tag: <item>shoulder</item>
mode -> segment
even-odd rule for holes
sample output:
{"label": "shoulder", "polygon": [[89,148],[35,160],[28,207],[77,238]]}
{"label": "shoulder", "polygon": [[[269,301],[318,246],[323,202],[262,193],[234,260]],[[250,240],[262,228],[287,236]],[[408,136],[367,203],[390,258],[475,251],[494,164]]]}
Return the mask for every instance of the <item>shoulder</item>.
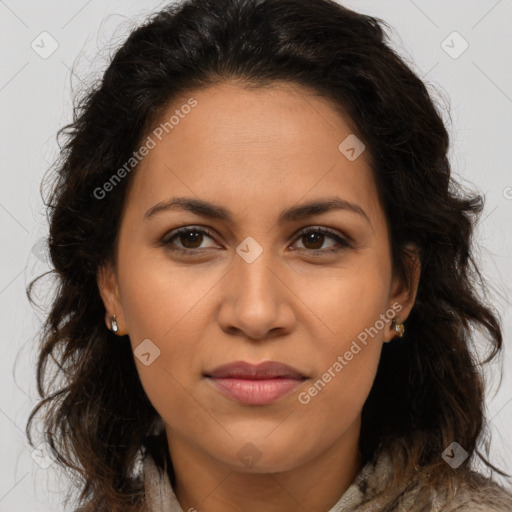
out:
{"label": "shoulder", "polygon": [[425,512],[512,512],[512,490],[506,489],[493,480],[471,470],[451,472],[443,471],[444,467],[434,466],[424,467],[407,480],[395,483],[391,477],[393,464],[388,454],[383,454],[376,462],[365,467],[354,483],[357,493],[358,512],[372,512],[383,510]]}
{"label": "shoulder", "polygon": [[461,476],[457,476],[442,485],[428,489],[422,485],[414,486],[402,495],[401,504],[407,505],[406,510],[410,510],[409,506],[420,512],[512,512],[512,493],[494,481],[486,478],[474,471]]}
{"label": "shoulder", "polygon": [[512,493],[492,480],[488,479],[477,473],[471,473],[469,477],[456,482],[452,498],[446,500],[446,512],[512,512]]}

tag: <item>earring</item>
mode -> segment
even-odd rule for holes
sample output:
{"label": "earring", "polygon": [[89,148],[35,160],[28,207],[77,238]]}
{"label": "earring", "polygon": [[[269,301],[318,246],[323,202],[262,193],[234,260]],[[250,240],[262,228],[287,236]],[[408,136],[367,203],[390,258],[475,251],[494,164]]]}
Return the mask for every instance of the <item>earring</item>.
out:
{"label": "earring", "polygon": [[394,338],[398,337],[402,338],[404,336],[405,328],[404,324],[402,323],[395,323],[394,319],[393,322],[394,326],[393,327],[396,334],[395,334]]}
{"label": "earring", "polygon": [[111,317],[110,321],[111,325],[111,331],[115,333],[117,333],[119,329],[118,328],[117,319],[116,321],[116,316],[115,314]]}

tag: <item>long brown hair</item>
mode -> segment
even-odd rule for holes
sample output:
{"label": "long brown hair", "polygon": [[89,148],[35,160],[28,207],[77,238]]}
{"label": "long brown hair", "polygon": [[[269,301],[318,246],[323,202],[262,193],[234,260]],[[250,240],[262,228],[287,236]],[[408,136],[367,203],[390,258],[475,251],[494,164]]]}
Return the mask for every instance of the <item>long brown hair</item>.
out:
{"label": "long brown hair", "polygon": [[[408,319],[406,337],[384,346],[376,379],[364,407],[360,447],[365,461],[373,460],[385,447],[393,456],[395,484],[405,481],[414,468],[427,474],[427,490],[451,479],[456,472],[443,461],[440,454],[455,440],[470,454],[456,473],[465,474],[476,455],[501,474],[477,448],[485,432],[481,367],[471,350],[474,330],[484,333],[490,348],[487,361],[497,356],[503,343],[498,314],[481,298],[485,285],[473,257],[472,233],[484,202],[480,195],[464,191],[452,178],[448,158],[449,138],[438,108],[423,83],[390,46],[383,21],[351,11],[330,0],[189,0],[166,7],[135,29],[113,57],[100,82],[87,91],[76,103],[73,122],[60,130],[61,150],[47,200],[50,226],[49,247],[57,288],[41,337],[37,376],[40,399],[26,425],[31,444],[31,424],[36,414],[42,411],[47,440],[59,462],[76,476],[81,489],[79,501],[98,511],[136,511],[144,496],[135,470],[142,454],[147,453],[151,431],[159,417],[141,387],[128,338],[120,340],[104,327],[104,308],[95,279],[100,265],[114,260],[121,209],[136,167],[113,188],[105,200],[97,192],[138,148],[168,104],[181,93],[233,78],[250,88],[282,80],[305,87],[330,100],[351,118],[361,139],[372,152],[375,177],[390,228],[394,272],[408,282],[405,247],[410,242],[420,249],[422,272],[416,302]],[[35,279],[26,290],[30,298]]]}

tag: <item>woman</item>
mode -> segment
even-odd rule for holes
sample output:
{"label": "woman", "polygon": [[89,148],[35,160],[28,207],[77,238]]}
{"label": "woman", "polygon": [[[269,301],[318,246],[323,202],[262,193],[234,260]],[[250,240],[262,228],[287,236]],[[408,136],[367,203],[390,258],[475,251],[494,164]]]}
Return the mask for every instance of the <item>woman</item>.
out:
{"label": "woman", "polygon": [[[80,510],[87,511],[387,511],[511,511],[512,495],[469,468],[477,455],[496,470],[476,448],[485,431],[482,376],[469,347],[475,327],[487,331],[492,360],[501,350],[502,334],[497,315],[479,298],[471,247],[473,227],[482,208],[481,196],[465,196],[450,177],[447,131],[424,84],[389,47],[381,22],[326,0],[190,0],[166,7],[133,33],[116,53],[100,84],[78,105],[74,122],[69,127],[49,205],[51,213],[50,252],[60,284],[46,323],[38,367],[41,401],[30,417],[43,410],[48,440],[60,463],[81,478]],[[66,383],[47,386],[49,357],[56,361]]]}

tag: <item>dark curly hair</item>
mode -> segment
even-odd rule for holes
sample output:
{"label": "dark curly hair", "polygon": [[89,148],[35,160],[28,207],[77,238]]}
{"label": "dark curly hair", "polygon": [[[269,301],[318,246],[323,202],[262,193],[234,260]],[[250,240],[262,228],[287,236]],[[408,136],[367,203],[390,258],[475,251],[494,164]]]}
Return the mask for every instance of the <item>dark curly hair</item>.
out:
{"label": "dark curly hair", "polygon": [[[404,339],[384,345],[375,382],[363,409],[360,449],[365,462],[374,459],[384,448],[392,452],[395,484],[405,481],[414,469],[428,475],[425,486],[432,488],[454,478],[455,471],[440,458],[443,450],[455,440],[470,454],[456,474],[470,474],[470,464],[477,454],[490,468],[505,476],[479,451],[479,443],[488,438],[483,409],[483,383],[481,365],[472,349],[475,329],[485,335],[489,350],[485,363],[497,356],[503,344],[499,316],[485,298],[486,285],[473,256],[472,232],[483,207],[482,195],[466,192],[453,180],[448,159],[449,137],[438,108],[421,79],[390,46],[385,22],[347,9],[331,0],[190,0],[164,7],[135,29],[113,56],[101,80],[75,103],[73,122],[59,130],[60,155],[46,203],[50,225],[49,248],[57,287],[41,336],[36,378],[41,399],[26,422],[29,442],[36,413],[44,411],[45,438],[60,465],[69,468],[82,488],[78,501],[96,511],[136,511],[142,505],[143,491],[136,469],[141,454],[153,451],[159,467],[163,467],[165,446],[150,436],[159,416],[148,399],[139,380],[130,344],[120,342],[104,325],[105,310],[96,284],[99,266],[115,261],[117,238],[125,196],[136,168],[111,190],[108,201],[98,199],[94,193],[132,156],[171,102],[182,93],[233,80],[243,87],[260,87],[280,80],[303,87],[327,99],[353,122],[357,134],[372,155],[372,166],[390,230],[393,271],[406,282],[411,282],[405,247],[413,243],[420,251],[422,275]],[[33,286],[41,276],[30,283],[26,291],[33,304]],[[395,510],[396,503],[388,503],[386,510]],[[489,458],[489,441],[484,443]]]}

